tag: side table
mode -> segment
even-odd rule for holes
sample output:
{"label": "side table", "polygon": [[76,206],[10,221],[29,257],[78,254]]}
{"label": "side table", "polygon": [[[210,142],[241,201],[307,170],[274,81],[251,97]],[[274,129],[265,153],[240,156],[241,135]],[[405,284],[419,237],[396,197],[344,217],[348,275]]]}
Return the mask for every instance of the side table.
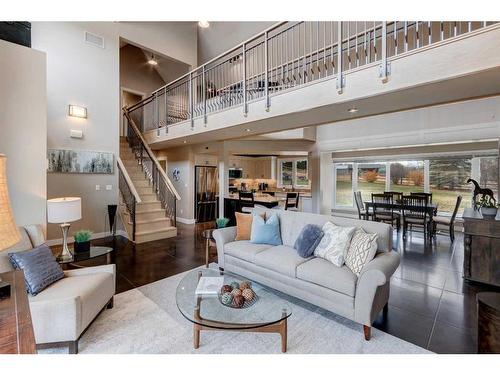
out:
{"label": "side table", "polygon": [[213,241],[213,233],[214,229],[207,229],[202,232],[202,236],[205,240],[205,264],[206,268],[208,268],[209,260],[209,255],[210,241]]}

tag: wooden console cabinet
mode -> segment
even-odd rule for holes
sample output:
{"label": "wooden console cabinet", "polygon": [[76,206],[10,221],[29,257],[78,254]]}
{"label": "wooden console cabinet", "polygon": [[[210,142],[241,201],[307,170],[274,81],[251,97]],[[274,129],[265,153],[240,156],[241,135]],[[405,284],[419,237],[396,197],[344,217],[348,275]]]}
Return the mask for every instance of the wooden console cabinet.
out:
{"label": "wooden console cabinet", "polygon": [[475,211],[471,208],[466,208],[463,215],[464,225],[464,262],[463,273],[466,280],[480,282],[491,285],[500,286],[500,220],[498,215],[496,219],[484,219],[479,211]]}
{"label": "wooden console cabinet", "polygon": [[30,312],[23,271],[18,270],[4,273],[0,273],[0,278],[5,281],[11,283],[11,293],[10,297],[0,300],[0,354],[36,354],[36,347]]}

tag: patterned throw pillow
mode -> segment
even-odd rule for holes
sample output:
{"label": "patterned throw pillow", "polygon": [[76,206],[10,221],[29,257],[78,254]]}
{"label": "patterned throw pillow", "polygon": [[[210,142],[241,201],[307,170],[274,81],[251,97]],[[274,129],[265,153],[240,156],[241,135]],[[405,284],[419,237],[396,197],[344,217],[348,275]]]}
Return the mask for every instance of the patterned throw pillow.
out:
{"label": "patterned throw pillow", "polygon": [[359,276],[364,266],[374,258],[377,248],[377,234],[368,234],[361,228],[357,228],[352,238],[345,260],[346,266],[354,273]]}
{"label": "patterned throw pillow", "polygon": [[63,278],[64,274],[61,268],[48,246],[43,244],[38,247],[28,250],[9,254],[10,261],[14,268],[23,270],[24,272],[26,287],[29,293],[34,296],[53,283]]}
{"label": "patterned throw pillow", "polygon": [[347,252],[351,238],[356,228],[354,227],[347,227],[337,226],[330,222],[326,222],[322,228],[324,235],[314,252],[314,256],[326,259],[338,267],[343,267],[345,256]]}

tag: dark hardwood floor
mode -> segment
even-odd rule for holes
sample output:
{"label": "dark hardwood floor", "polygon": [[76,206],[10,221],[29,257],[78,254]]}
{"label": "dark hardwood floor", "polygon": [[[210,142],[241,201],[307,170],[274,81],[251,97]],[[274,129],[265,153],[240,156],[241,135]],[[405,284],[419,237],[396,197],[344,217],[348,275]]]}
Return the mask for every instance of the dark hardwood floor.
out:
{"label": "dark hardwood floor", "polygon": [[[495,290],[479,284],[472,284],[462,280],[463,250],[463,235],[457,234],[454,244],[450,242],[449,235],[440,235],[431,243],[425,244],[421,233],[412,233],[405,242],[395,232],[394,239],[394,247],[401,255],[401,263],[392,280],[388,317],[384,320],[381,314],[374,324],[376,328],[437,353],[475,353],[477,336],[476,317],[476,294],[480,291]],[[116,249],[117,289],[118,293],[162,279],[204,264],[205,258],[205,243],[201,236],[202,229],[210,228],[212,224],[178,225],[178,237],[135,246],[124,237],[110,237],[93,241],[94,244],[114,245]],[[104,259],[89,260],[86,265],[100,264]],[[211,261],[216,262],[216,251],[213,247]]]}

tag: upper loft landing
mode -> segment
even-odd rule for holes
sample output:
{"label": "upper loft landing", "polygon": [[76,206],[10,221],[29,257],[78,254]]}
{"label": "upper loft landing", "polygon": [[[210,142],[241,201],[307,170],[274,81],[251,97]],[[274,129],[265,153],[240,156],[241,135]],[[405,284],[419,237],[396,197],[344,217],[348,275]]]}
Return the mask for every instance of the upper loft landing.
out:
{"label": "upper loft landing", "polygon": [[161,88],[140,103],[127,110],[141,128],[147,141],[153,149],[182,144],[188,137],[190,143],[229,139],[284,130],[400,110],[500,93],[500,24],[489,22],[391,21],[387,22],[281,22]]}

